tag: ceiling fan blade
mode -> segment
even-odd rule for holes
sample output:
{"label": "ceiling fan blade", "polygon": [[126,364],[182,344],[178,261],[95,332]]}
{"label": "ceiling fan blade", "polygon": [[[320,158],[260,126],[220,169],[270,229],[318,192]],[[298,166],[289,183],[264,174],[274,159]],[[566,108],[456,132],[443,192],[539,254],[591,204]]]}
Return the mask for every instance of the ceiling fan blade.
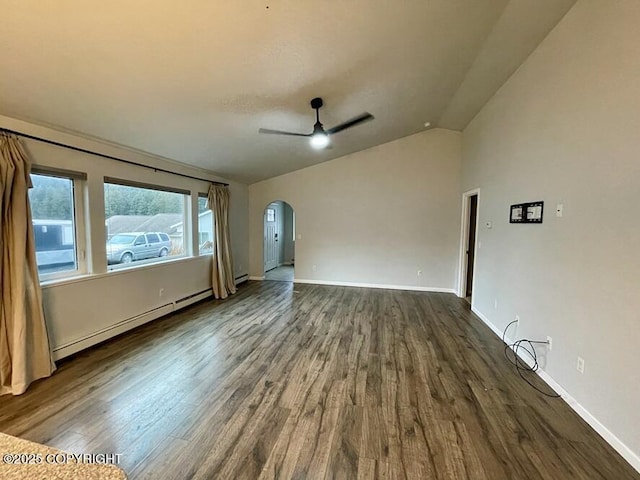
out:
{"label": "ceiling fan blade", "polygon": [[262,134],[268,134],[283,135],[294,136],[309,137],[313,134],[306,134],[290,132],[277,130],[260,128],[258,131]]}
{"label": "ceiling fan blade", "polygon": [[364,122],[372,120],[375,118],[372,114],[366,112],[332,128],[325,131],[330,135],[337,133],[348,128],[350,128]]}

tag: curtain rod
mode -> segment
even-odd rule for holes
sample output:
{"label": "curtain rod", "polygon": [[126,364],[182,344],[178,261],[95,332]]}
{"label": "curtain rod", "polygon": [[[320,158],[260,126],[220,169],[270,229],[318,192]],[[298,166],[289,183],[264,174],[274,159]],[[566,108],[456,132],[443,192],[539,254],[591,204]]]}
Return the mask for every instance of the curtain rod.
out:
{"label": "curtain rod", "polygon": [[97,156],[108,159],[113,160],[132,165],[150,169],[159,172],[167,173],[196,180],[203,181],[219,185],[228,186],[228,183],[220,182],[171,171],[162,168],[154,167],[140,163],[126,160],[106,154],[100,153],[66,144],[31,135],[16,131],[4,128],[0,128],[0,132],[12,134],[60,147],[69,149],[88,154]]}

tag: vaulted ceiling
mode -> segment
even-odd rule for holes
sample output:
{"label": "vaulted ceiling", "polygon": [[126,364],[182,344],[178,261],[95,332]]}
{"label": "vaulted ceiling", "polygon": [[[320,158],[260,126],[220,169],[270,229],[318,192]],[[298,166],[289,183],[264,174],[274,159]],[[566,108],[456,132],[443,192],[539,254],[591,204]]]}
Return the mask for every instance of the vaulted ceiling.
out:
{"label": "vaulted ceiling", "polygon": [[[573,5],[576,0],[330,0],[323,2],[301,0],[223,1],[195,0],[189,2],[112,0],[108,2],[20,0],[4,0],[0,33],[0,113],[89,135],[210,170],[227,177],[251,183],[423,131],[425,124],[461,130]],[[258,135],[258,127],[310,132],[315,120],[308,101],[317,95],[325,98],[321,118],[327,128],[368,110],[377,119],[334,136],[331,150],[313,151],[304,138]]]}

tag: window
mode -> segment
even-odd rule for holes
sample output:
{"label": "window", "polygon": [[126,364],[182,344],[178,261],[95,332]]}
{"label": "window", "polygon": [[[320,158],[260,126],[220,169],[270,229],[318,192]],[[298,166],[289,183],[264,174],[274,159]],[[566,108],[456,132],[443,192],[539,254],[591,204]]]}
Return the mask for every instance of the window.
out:
{"label": "window", "polygon": [[132,183],[127,181],[105,178],[105,203],[106,245],[108,269],[111,270],[127,266],[146,264],[186,255],[184,228],[186,207],[189,192],[181,191],[174,191],[159,187]]}
{"label": "window", "polygon": [[266,211],[266,221],[269,222],[274,222],[275,220],[275,209],[269,208]]}
{"label": "window", "polygon": [[64,173],[47,174],[36,169],[36,173],[31,174],[31,181],[34,188],[29,189],[29,198],[32,215],[32,222],[35,241],[36,259],[40,280],[47,280],[85,273],[83,242],[77,241],[83,236],[78,234],[80,230],[76,219],[82,220],[82,215],[78,213],[82,209],[81,198],[76,183],[81,183],[84,174],[74,174],[70,172],[66,177]]}
{"label": "window", "polygon": [[200,194],[198,200],[198,235],[199,253],[204,254],[213,253],[213,247],[214,237],[213,230],[213,212],[208,207],[208,202],[206,194]]}

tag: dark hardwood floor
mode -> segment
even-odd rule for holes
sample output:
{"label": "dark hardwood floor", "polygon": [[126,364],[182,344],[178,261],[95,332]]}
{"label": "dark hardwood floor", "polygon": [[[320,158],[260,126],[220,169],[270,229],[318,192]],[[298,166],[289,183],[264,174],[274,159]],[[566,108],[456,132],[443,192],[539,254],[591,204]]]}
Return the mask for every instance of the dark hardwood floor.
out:
{"label": "dark hardwood floor", "polygon": [[468,304],[454,295],[292,284],[279,282],[256,282],[241,287],[238,294],[225,301],[208,301],[137,329],[61,363],[54,377],[35,383],[22,397],[0,396],[0,431],[74,452],[121,454],[121,466],[131,479],[384,478],[435,479],[640,479],[638,474],[561,400],[543,397],[524,383],[504,360],[502,342],[470,312]]}

